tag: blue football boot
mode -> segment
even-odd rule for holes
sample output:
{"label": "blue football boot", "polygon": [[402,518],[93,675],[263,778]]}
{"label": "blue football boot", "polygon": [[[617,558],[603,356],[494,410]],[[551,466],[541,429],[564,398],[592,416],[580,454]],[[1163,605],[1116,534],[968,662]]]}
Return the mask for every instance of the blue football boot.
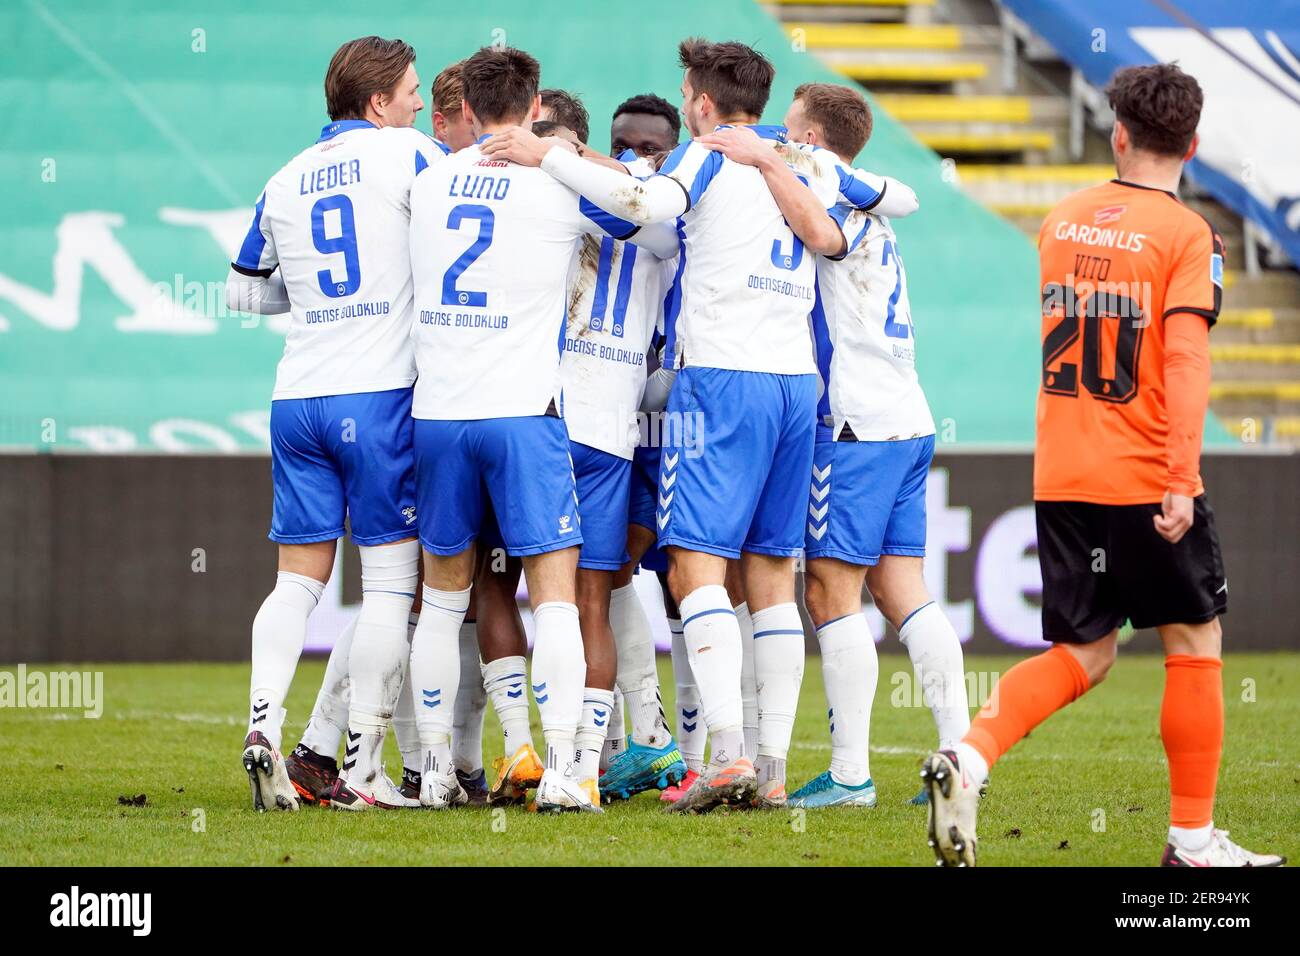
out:
{"label": "blue football boot", "polygon": [[601,797],[606,801],[628,799],[636,794],[649,790],[663,790],[681,781],[687,773],[687,767],[672,737],[662,749],[639,744],[629,738],[626,749],[611,760],[599,783]]}
{"label": "blue football boot", "polygon": [[877,800],[877,796],[873,781],[869,778],[866,782],[858,786],[845,785],[834,780],[830,772],[826,771],[803,786],[790,795],[788,805],[793,808],[811,809],[838,806],[875,807]]}

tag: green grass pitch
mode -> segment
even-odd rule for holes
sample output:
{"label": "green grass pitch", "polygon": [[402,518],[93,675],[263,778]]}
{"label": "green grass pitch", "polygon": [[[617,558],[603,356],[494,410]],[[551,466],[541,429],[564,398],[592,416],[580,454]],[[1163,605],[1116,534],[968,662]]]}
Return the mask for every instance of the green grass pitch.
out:
{"label": "green grass pitch", "polygon": [[[873,715],[872,771],[881,802],[872,810],[720,812],[698,818],[664,814],[655,793],[607,808],[603,816],[538,817],[521,809],[344,813],[308,808],[297,814],[251,812],[246,778],[239,762],[246,705],[248,666],[217,664],[104,666],[104,715],[95,721],[72,711],[0,708],[9,789],[0,809],[0,863],[7,865],[598,865],[933,865],[925,840],[925,810],[905,803],[918,789],[917,764],[934,739],[930,714],[916,699],[906,656],[881,655],[881,679]],[[980,816],[981,865],[1153,865],[1159,860],[1167,821],[1167,777],[1159,735],[1162,658],[1123,654],[1107,682],[1033,732],[998,765]],[[1294,855],[1300,808],[1300,770],[1292,749],[1300,731],[1300,654],[1229,654],[1224,671],[1227,735],[1215,822],[1248,847]],[[826,768],[830,753],[818,660],[809,660],[789,764],[791,789]],[[323,669],[323,660],[307,660],[298,668],[284,735],[288,750],[301,732]],[[970,672],[1003,673],[1015,658],[980,656],[966,660]],[[485,736],[487,760],[497,755],[500,740],[490,708]],[[665,698],[672,693],[671,667],[660,658]],[[120,805],[118,798],[144,794],[144,806]],[[387,767],[400,767],[390,733]]]}

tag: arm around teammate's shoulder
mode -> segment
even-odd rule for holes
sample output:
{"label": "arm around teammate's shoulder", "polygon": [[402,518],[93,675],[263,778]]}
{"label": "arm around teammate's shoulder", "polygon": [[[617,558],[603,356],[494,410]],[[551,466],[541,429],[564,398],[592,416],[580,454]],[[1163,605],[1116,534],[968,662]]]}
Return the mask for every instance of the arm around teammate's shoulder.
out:
{"label": "arm around teammate's shoulder", "polygon": [[630,176],[620,163],[617,169],[591,162],[534,135],[530,131],[517,127],[492,136],[482,146],[484,156],[506,160],[522,165],[537,166],[606,212],[640,226],[674,219],[688,208],[688,198],[677,185],[659,176],[643,181]]}
{"label": "arm around teammate's shoulder", "polygon": [[697,144],[735,162],[757,168],[792,231],[811,252],[837,257],[845,252],[846,243],[838,223],[829,215],[826,203],[799,179],[782,156],[748,127],[729,127],[719,129],[696,140]]}

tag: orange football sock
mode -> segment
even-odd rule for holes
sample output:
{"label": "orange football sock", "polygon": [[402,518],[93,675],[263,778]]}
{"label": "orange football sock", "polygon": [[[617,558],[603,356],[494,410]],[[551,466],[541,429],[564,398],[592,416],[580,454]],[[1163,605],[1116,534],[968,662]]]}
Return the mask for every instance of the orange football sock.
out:
{"label": "orange football sock", "polygon": [[1020,662],[999,679],[991,696],[974,720],[963,741],[979,752],[991,768],[1001,756],[1035,727],[1052,714],[1078,698],[1089,689],[1089,681],[1083,666],[1064,646],[1054,645],[1049,651]]}
{"label": "orange football sock", "polygon": [[1168,760],[1171,790],[1171,826],[1190,829],[1208,826],[1211,821],[1224,733],[1224,713],[1221,659],[1186,655],[1170,655],[1165,658],[1166,682],[1161,713],[1161,735]]}

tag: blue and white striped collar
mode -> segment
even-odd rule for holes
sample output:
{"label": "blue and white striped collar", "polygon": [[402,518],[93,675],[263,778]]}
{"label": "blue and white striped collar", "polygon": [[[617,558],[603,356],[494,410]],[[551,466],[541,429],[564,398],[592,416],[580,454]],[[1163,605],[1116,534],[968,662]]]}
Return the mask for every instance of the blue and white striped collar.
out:
{"label": "blue and white striped collar", "polygon": [[365,127],[376,128],[371,122],[364,120],[349,119],[333,121],[322,128],[321,134],[318,143],[329,140],[344,132]]}

